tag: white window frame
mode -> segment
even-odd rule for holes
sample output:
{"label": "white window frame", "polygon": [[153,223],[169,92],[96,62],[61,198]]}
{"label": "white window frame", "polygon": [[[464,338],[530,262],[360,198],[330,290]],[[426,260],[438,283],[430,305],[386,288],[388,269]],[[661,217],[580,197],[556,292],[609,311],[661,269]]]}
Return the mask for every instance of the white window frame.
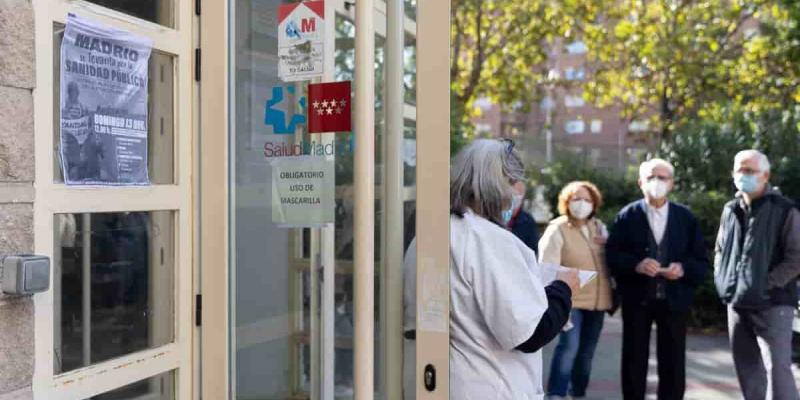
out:
{"label": "white window frame", "polygon": [[[196,103],[194,99],[193,60],[195,18],[192,0],[173,0],[174,29],[147,21],[82,0],[42,0],[34,2],[36,65],[36,87],[34,91],[36,199],[34,205],[35,252],[53,257],[55,253],[54,235],[55,215],[65,213],[91,213],[141,211],[172,211],[174,216],[174,341],[166,345],[134,353],[60,374],[54,374],[55,308],[54,290],[35,295],[35,366],[33,380],[33,398],[50,400],[87,398],[171,371],[174,375],[175,399],[192,399],[193,389],[192,341],[194,333],[193,314],[193,182],[192,165],[194,158],[193,116]],[[173,101],[174,125],[173,184],[155,185],[143,187],[77,188],[54,182],[54,169],[59,166],[53,151],[56,147],[54,141],[54,57],[53,24],[65,24],[68,12],[153,39],[153,48],[174,57],[174,78]]]}

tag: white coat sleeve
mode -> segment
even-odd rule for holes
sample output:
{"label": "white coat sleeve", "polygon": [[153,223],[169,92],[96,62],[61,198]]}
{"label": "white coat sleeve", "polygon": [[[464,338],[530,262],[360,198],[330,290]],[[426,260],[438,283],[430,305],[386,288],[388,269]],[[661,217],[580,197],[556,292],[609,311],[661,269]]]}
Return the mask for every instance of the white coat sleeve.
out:
{"label": "white coat sleeve", "polygon": [[510,235],[486,235],[468,246],[468,261],[472,270],[474,296],[488,328],[503,349],[510,351],[531,337],[548,305],[543,285],[532,272],[537,266],[532,250],[528,259],[517,244],[515,238]]}

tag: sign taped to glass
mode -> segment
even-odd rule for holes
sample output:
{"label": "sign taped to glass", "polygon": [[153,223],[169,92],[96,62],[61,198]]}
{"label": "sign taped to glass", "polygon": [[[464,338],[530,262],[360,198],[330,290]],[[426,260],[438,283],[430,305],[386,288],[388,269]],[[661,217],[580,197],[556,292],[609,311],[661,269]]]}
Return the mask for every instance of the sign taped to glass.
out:
{"label": "sign taped to glass", "polygon": [[314,78],[322,77],[324,68],[323,57],[324,44],[325,40],[324,31],[325,18],[324,13],[324,1],[308,1],[304,2],[281,5],[278,11],[278,39],[279,77],[286,82],[310,80]]}
{"label": "sign taped to glass", "polygon": [[307,116],[308,132],[313,133],[336,132],[349,132],[352,130],[351,95],[351,81],[343,81],[341,82],[335,82],[312,84],[308,84]]}
{"label": "sign taped to glass", "polygon": [[150,39],[80,18],[69,14],[61,48],[60,83],[60,152],[62,171],[66,185],[148,185],[148,63],[151,53],[152,43]]}
{"label": "sign taped to glass", "polygon": [[317,227],[334,222],[335,196],[334,157],[301,156],[276,158],[270,161],[272,169],[272,221],[280,227]]}

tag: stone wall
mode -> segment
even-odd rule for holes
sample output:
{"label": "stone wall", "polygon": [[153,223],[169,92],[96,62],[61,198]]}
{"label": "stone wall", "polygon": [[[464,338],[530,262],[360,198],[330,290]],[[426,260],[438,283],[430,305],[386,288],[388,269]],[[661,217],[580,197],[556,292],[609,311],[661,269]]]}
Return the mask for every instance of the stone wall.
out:
{"label": "stone wall", "polygon": [[[29,252],[33,250],[34,152],[34,122],[32,90],[35,84],[34,47],[34,21],[31,0],[0,0],[0,254],[12,252]],[[34,363],[34,315],[33,302],[30,297],[13,297],[0,294],[0,374],[0,400],[19,400],[32,398],[31,385]]]}

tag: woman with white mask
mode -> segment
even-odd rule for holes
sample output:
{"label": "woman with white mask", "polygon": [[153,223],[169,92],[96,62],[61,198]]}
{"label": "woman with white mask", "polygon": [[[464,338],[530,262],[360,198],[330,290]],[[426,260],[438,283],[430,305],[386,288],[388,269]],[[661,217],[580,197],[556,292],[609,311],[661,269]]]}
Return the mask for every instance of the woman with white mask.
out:
{"label": "woman with white mask", "polygon": [[[450,398],[464,400],[506,399],[539,400],[544,399],[541,348],[558,335],[566,322],[571,308],[571,295],[579,286],[577,270],[560,271],[553,282],[546,286],[534,252],[505,228],[515,208],[512,185],[524,179],[524,166],[511,140],[479,139],[464,148],[457,156],[451,170],[450,195],[451,212],[450,231]],[[404,268],[405,282],[404,290],[406,354],[404,366],[406,374],[404,398],[413,398],[414,380],[407,374],[414,370],[413,355],[409,350],[414,347],[415,329],[415,287],[416,243],[414,239],[409,247]]]}
{"label": "woman with white mask", "polygon": [[558,203],[559,217],[550,222],[539,243],[540,254],[539,261],[583,270],[596,271],[598,276],[572,295],[573,308],[569,326],[561,334],[551,362],[547,393],[551,399],[565,398],[568,394],[576,398],[585,397],[590,376],[592,359],[601,333],[605,312],[612,308],[611,288],[604,260],[604,246],[607,236],[606,226],[595,216],[602,203],[602,195],[593,183],[577,180],[565,186],[560,193]]}

